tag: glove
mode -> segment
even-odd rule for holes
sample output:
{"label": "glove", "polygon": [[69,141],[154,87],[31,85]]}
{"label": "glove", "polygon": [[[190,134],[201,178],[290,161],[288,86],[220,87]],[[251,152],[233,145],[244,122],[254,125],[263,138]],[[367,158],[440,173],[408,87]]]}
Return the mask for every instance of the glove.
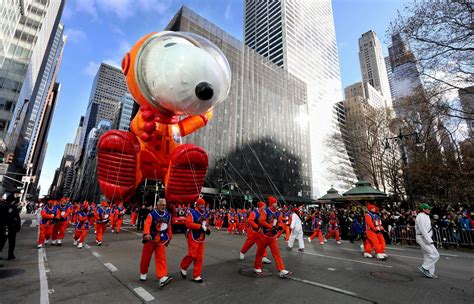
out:
{"label": "glove", "polygon": [[205,232],[207,236],[208,234],[208,237],[211,233],[211,232],[208,228]]}
{"label": "glove", "polygon": [[170,243],[171,239],[169,239],[165,244],[165,245],[167,248]]}
{"label": "glove", "polygon": [[205,232],[208,230],[206,225],[204,222],[201,226],[201,230]]}
{"label": "glove", "polygon": [[272,234],[275,235],[277,234],[278,230],[276,227],[273,227],[272,230]]}
{"label": "glove", "polygon": [[61,216],[64,216],[65,214],[65,212],[63,210],[61,213]]}

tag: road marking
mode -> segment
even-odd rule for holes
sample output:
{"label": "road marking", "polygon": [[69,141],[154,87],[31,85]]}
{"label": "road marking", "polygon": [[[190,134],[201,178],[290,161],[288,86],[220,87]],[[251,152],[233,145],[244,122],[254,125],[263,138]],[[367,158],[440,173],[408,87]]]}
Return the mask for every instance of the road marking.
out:
{"label": "road marking", "polygon": [[37,220],[33,219],[32,220],[32,224],[31,222],[30,227],[36,227],[37,225]]}
{"label": "road marking", "polygon": [[[420,260],[423,260],[423,258],[413,257],[401,255],[391,254],[390,253],[389,257],[392,256],[404,258]],[[343,250],[344,250],[360,252],[360,250],[348,248],[339,248]]]}
{"label": "road marking", "polygon": [[337,270],[334,268],[328,268],[328,270],[333,271]]}
{"label": "road marking", "polygon": [[364,298],[356,293],[351,291],[346,290],[332,286],[316,282],[298,278],[296,277],[290,276],[285,278],[299,282],[319,287],[325,289],[344,294],[353,297],[367,301],[373,303],[377,303],[373,301],[365,298]]}
{"label": "road marking", "polygon": [[23,224],[24,224],[26,220],[21,220],[21,226],[23,226]]}
{"label": "road marking", "polygon": [[374,263],[356,260],[343,258],[339,257],[335,257],[321,254],[309,252],[303,252],[304,254],[308,254],[322,257],[329,258],[351,262],[359,263],[377,266],[391,268],[394,266]]}
{"label": "road marking", "polygon": [[42,248],[38,250],[38,266],[39,270],[40,288],[40,304],[49,304],[49,292],[47,278],[45,266],[45,261],[47,260],[44,248]]}
{"label": "road marking", "polygon": [[92,251],[92,255],[93,255],[98,258],[100,257],[100,254],[94,251],[93,253]]}
{"label": "road marking", "polygon": [[114,272],[118,270],[113,264],[109,263],[105,263],[104,266],[108,268],[111,272]]}
{"label": "road marking", "polygon": [[138,288],[134,288],[135,293],[141,297],[145,302],[148,302],[154,300],[155,298],[143,288],[141,287],[136,287]]}
{"label": "road marking", "polygon": [[[409,250],[401,248],[390,247],[386,247],[386,248],[391,250],[408,251],[415,252],[416,248],[412,248],[415,250]],[[441,256],[458,257],[459,257],[459,255],[444,253],[440,253]]]}

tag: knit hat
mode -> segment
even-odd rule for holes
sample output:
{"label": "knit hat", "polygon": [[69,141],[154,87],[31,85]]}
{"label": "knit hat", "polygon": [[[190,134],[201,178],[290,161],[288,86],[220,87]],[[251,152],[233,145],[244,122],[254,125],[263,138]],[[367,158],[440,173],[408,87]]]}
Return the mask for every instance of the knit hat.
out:
{"label": "knit hat", "polygon": [[198,198],[196,201],[196,205],[206,204],[205,200],[202,198]]}
{"label": "knit hat", "polygon": [[267,199],[267,200],[270,206],[271,205],[274,203],[278,202],[278,200],[273,196],[269,196]]}
{"label": "knit hat", "polygon": [[368,204],[367,207],[368,210],[371,211],[374,209],[376,209],[376,206],[372,204]]}
{"label": "knit hat", "polygon": [[424,210],[427,209],[431,210],[432,208],[431,206],[426,203],[421,203],[419,207],[420,210]]}
{"label": "knit hat", "polygon": [[266,204],[264,202],[260,201],[259,201],[257,205],[258,208],[264,207]]}

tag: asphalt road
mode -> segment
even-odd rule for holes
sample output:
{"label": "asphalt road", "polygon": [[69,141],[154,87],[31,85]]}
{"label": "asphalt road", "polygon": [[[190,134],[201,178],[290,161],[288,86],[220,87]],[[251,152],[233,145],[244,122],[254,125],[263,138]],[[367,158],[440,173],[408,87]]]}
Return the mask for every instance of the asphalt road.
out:
{"label": "asphalt road", "polygon": [[[175,303],[289,303],[371,303],[474,303],[474,254],[453,251],[440,251],[441,257],[437,265],[438,279],[429,279],[422,277],[417,268],[422,264],[421,250],[412,247],[392,246],[388,247],[389,260],[385,262],[363,258],[358,244],[346,242],[338,246],[333,239],[322,247],[319,242],[305,243],[305,253],[284,250],[286,242],[280,241],[281,253],[287,269],[295,272],[291,278],[280,279],[274,264],[263,266],[272,272],[270,276],[256,277],[245,272],[252,268],[255,255],[255,247],[248,252],[244,261],[238,259],[240,248],[245,240],[245,236],[229,235],[224,232],[213,231],[206,242],[203,277],[204,284],[193,283],[190,278],[183,280],[179,273],[179,262],[188,250],[184,234],[176,234],[167,250],[168,270],[174,281],[164,288],[159,288],[152,261],[146,283],[139,280],[139,263],[142,245],[140,232],[126,224],[121,234],[105,234],[103,247],[95,246],[93,229],[89,233],[86,241],[88,245],[82,251],[72,246],[71,226],[62,247],[48,246],[43,250],[36,250],[37,227],[30,217],[25,217],[21,232],[17,235],[16,261],[0,260],[0,303]],[[0,256],[6,258],[6,247]]]}

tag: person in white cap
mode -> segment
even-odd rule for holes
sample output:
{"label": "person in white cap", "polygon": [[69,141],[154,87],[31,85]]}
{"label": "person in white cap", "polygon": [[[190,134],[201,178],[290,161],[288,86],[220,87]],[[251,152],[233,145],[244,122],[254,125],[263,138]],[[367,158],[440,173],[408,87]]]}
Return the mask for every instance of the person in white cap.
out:
{"label": "person in white cap", "polygon": [[421,246],[423,254],[423,264],[419,269],[425,277],[436,279],[438,276],[435,275],[435,264],[439,258],[439,254],[436,248],[432,239],[433,232],[429,215],[431,211],[432,207],[426,203],[422,203],[419,208],[422,211],[418,213],[415,223],[416,237],[416,242]]}

